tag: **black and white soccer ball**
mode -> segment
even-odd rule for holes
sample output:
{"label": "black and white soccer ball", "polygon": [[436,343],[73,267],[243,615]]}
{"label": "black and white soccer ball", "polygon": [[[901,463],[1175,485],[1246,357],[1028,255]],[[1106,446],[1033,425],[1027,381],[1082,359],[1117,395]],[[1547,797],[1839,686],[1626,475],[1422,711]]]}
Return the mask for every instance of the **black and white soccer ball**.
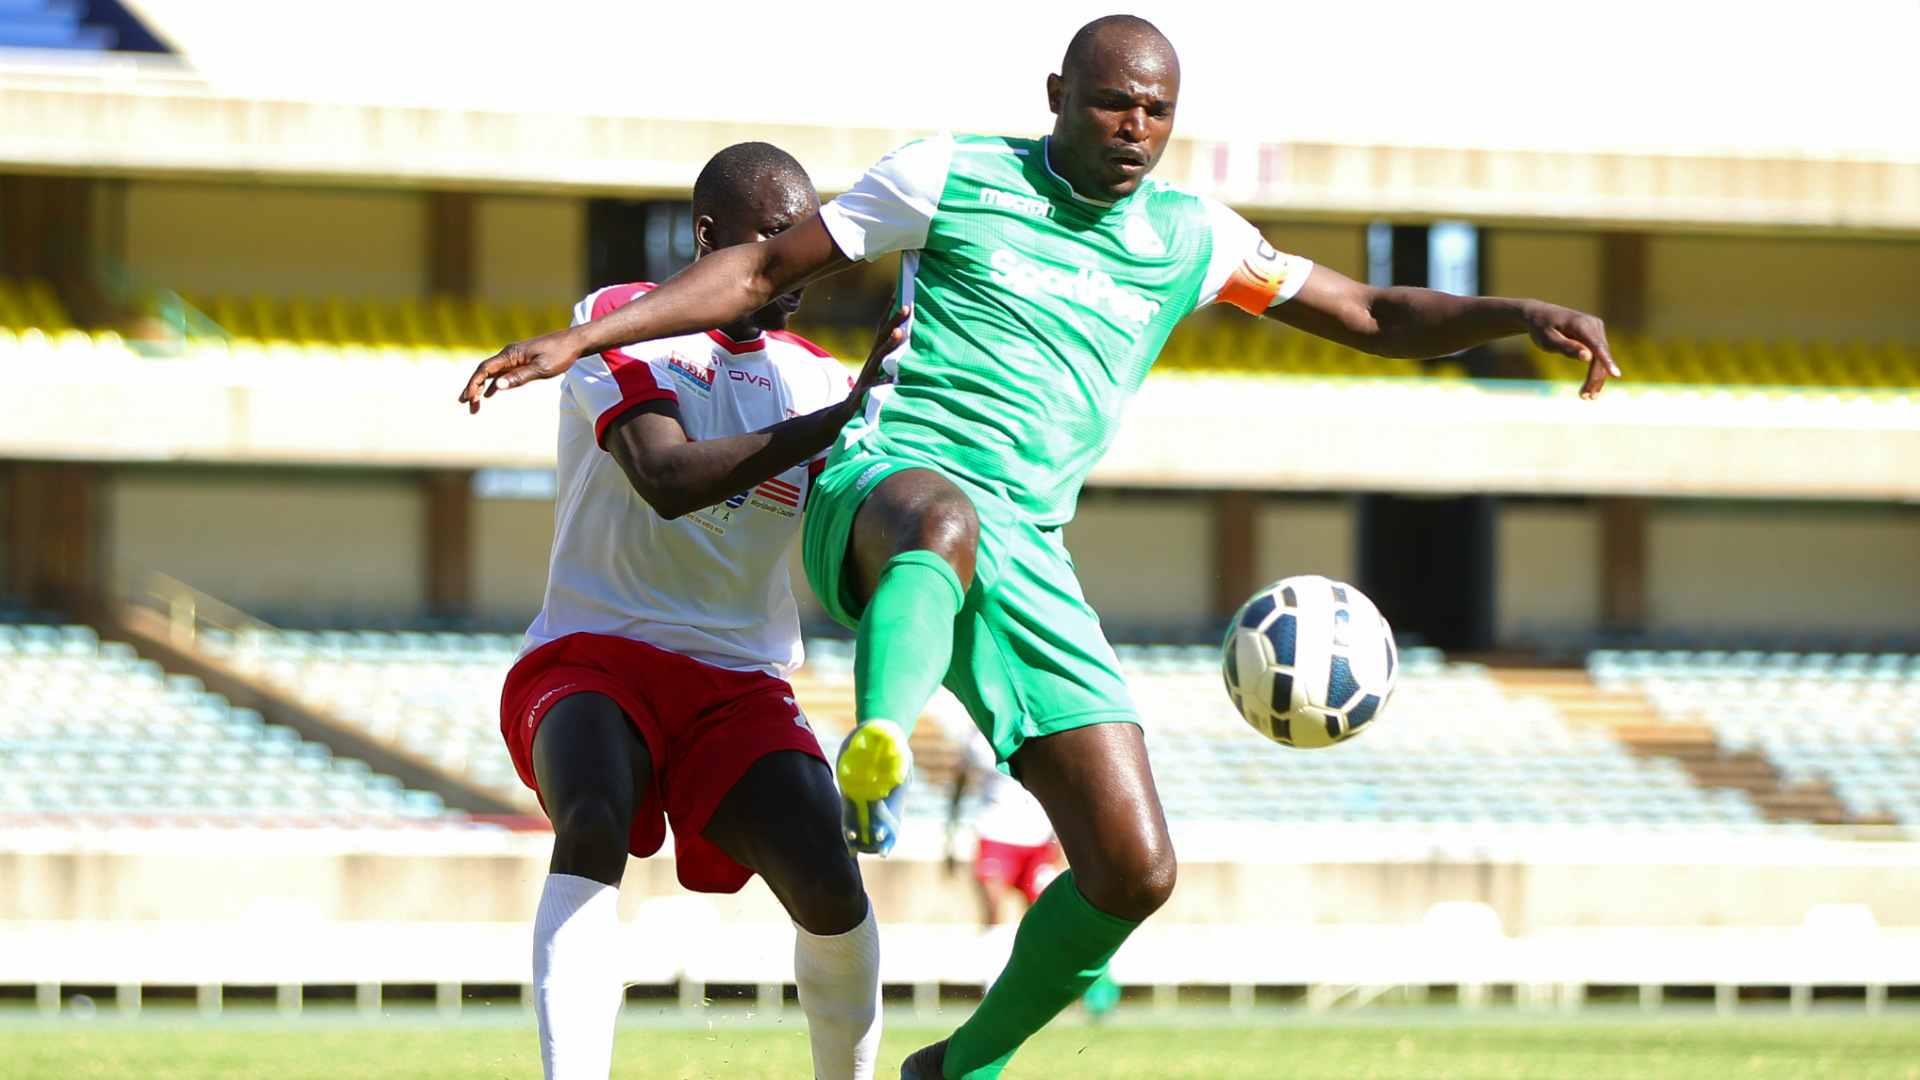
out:
{"label": "black and white soccer ball", "polygon": [[1235,708],[1251,727],[1275,742],[1298,748],[1319,748],[1342,742],[1381,717],[1397,679],[1398,659],[1391,628],[1370,599],[1353,586],[1313,574],[1285,578],[1260,590],[1238,611],[1224,643],[1224,683]]}

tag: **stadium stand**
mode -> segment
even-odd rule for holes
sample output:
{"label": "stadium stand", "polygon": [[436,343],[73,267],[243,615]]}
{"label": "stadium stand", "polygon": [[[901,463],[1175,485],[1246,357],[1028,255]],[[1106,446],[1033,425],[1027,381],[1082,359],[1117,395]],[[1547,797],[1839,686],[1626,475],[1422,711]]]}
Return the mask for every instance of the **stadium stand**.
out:
{"label": "stadium stand", "polygon": [[[1447,662],[1436,650],[1409,650],[1392,708],[1394,739],[1360,739],[1331,753],[1294,753],[1262,743],[1233,715],[1220,688],[1216,650],[1210,647],[1122,646],[1120,653],[1147,727],[1170,820],[1178,821],[1539,824],[1716,827],[1758,824],[1766,820],[1742,790],[1698,788],[1678,760],[1635,756],[1606,729],[1570,723],[1547,698],[1509,692],[1480,665]],[[499,740],[497,701],[519,639],[494,634],[262,631],[203,636],[204,646],[376,737],[531,808]],[[851,724],[852,646],[841,640],[814,640],[794,689],[830,756]],[[921,820],[944,821],[957,746],[936,721],[915,730],[915,750],[923,781],[912,789],[905,813]]]}
{"label": "stadium stand", "polygon": [[1828,786],[1850,820],[1920,825],[1920,658],[1899,654],[1603,650],[1590,655],[1587,668],[1602,688],[1634,690],[1644,695],[1660,716],[1675,724],[1704,724],[1726,752],[1760,754],[1789,784]]}
{"label": "stadium stand", "polygon": [[87,24],[88,5],[67,0],[13,0],[0,6],[0,47],[49,48],[100,51],[113,49],[119,37],[113,27]]}
{"label": "stadium stand", "polygon": [[[443,296],[397,300],[181,294],[158,290],[147,304],[160,323],[183,333],[197,349],[363,351],[424,355],[491,350],[504,341],[525,338],[569,323],[571,315],[565,304],[516,301],[504,304]],[[1631,382],[1641,384],[1895,390],[1920,387],[1920,347],[1893,342],[1740,342],[1635,336],[1615,341],[1615,350]],[[1466,378],[1466,368],[1457,361],[1426,362],[1373,356],[1264,321],[1201,317],[1175,329],[1156,367],[1160,371],[1373,379]],[[17,337],[34,330],[56,341],[76,336],[74,320],[47,281],[0,279],[0,326]],[[798,330],[838,357],[863,357],[870,336],[867,328],[801,324]],[[1584,370],[1571,359],[1531,349],[1525,361],[1540,378],[1561,382],[1578,381]],[[93,334],[96,343],[119,345],[117,334]]]}
{"label": "stadium stand", "polygon": [[508,801],[537,812],[537,801],[519,782],[499,734],[498,711],[501,685],[521,642],[517,635],[359,631],[242,631],[234,635],[214,631],[201,634],[201,648],[286,691],[382,742],[429,761],[443,771],[506,797]]}
{"label": "stadium stand", "polygon": [[[1781,341],[1770,345],[1756,340],[1734,343],[1716,337],[1701,342],[1685,337],[1662,340],[1647,336],[1625,337],[1612,343],[1617,358],[1631,379],[1639,382],[1698,385],[1743,385],[1789,387],[1848,387],[1872,389],[1912,388],[1920,385],[1920,349],[1889,341],[1876,346],[1857,341],[1850,343]],[[1533,364],[1545,377],[1563,380],[1578,378],[1581,365],[1567,357],[1535,351]]]}
{"label": "stadium stand", "polygon": [[234,708],[190,677],[168,675],[123,643],[101,642],[89,627],[0,622],[0,820],[51,814],[119,824],[204,824],[470,827],[466,815],[446,813],[437,794],[403,790],[398,780],[373,773],[361,761],[334,757],[325,745],[300,740],[292,730],[264,723],[255,711]]}

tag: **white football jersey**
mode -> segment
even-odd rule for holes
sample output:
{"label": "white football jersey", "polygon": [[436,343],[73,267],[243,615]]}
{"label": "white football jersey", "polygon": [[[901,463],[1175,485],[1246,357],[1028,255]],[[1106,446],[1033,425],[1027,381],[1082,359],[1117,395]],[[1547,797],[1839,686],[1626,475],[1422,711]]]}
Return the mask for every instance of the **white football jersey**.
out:
{"label": "white football jersey", "polygon": [[[750,432],[841,401],[854,381],[841,363],[796,334],[775,331],[742,343],[712,330],[583,357],[565,376],[561,398],[555,535],[543,610],[529,628],[524,653],[568,634],[586,632],[634,639],[723,668],[788,677],[802,660],[798,613],[788,572],[811,480],[825,463],[825,451],[752,489],[674,520],[665,520],[639,496],[602,442],[607,426],[636,404],[657,399],[676,400],[688,438],[702,440]],[[650,289],[650,283],[601,288],[575,307],[575,325],[602,316]]]}

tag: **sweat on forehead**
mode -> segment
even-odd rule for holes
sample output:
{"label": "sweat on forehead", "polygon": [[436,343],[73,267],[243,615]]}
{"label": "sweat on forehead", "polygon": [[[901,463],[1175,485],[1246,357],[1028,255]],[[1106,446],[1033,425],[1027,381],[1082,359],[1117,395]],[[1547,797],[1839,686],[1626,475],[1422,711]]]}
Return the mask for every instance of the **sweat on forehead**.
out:
{"label": "sweat on forehead", "polygon": [[791,154],[767,142],[746,142],[730,146],[715,154],[703,168],[694,185],[691,210],[694,216],[719,217],[740,209],[755,198],[764,179],[772,178],[797,191],[810,193],[813,185],[806,171]]}
{"label": "sweat on forehead", "polygon": [[1122,58],[1136,62],[1171,64],[1177,72],[1177,55],[1170,41],[1151,23],[1144,19],[1129,15],[1110,15],[1090,22],[1079,29],[1071,40],[1062,61],[1061,74],[1069,79],[1101,68],[1109,59]]}

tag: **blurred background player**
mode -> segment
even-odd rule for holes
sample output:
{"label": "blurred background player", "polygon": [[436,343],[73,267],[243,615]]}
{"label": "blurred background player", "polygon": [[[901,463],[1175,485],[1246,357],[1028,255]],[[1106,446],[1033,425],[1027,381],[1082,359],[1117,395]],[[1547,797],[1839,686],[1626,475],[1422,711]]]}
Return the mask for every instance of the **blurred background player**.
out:
{"label": "blurred background player", "polygon": [[[824,451],[878,376],[878,358],[898,331],[887,327],[857,382],[834,359],[783,328],[801,299],[797,288],[720,327],[584,357],[562,388],[556,529],[545,601],[503,690],[500,723],[520,776],[539,796],[554,825],[556,843],[534,930],[535,1005],[548,1080],[598,1080],[608,1075],[615,1018],[621,1001],[617,891],[628,858],[658,851],[671,822],[679,881],[697,891],[735,892],[757,871],[796,924],[795,971],[819,1080],[864,1080],[871,1075],[880,1032],[877,935],[858,867],[838,834],[839,803],[830,770],[786,680],[803,657],[788,569],[809,487]],[[816,212],[818,196],[799,162],[770,144],[743,142],[712,157],[693,188],[699,254],[769,239]],[[585,322],[648,292],[650,284],[603,288],[579,303],[575,320]]]}
{"label": "blurred background player", "polygon": [[957,861],[957,835],[962,816],[965,792],[972,790],[978,799],[971,823],[976,840],[972,871],[981,891],[983,926],[990,928],[1001,923],[1010,894],[1019,894],[1029,907],[1060,872],[1063,859],[1054,831],[1043,807],[1019,782],[1002,771],[987,739],[968,720],[963,731],[955,731],[964,746],[964,756],[955,778],[949,808],[950,860]]}
{"label": "blurred background player", "polygon": [[1274,249],[1236,212],[1148,177],[1171,137],[1181,72],[1172,44],[1144,19],[1113,15],[1082,27],[1046,86],[1055,129],[1045,140],[941,135],[896,150],[820,213],[774,241],[699,264],[647,298],[593,322],[510,346],[475,370],[465,397],[564,372],[584,354],[728,321],[788,290],[852,265],[902,251],[902,301],[915,307],[910,348],[889,362],[897,379],[843,435],[815,489],[803,544],[809,578],[828,613],[857,629],[855,729],[837,765],[855,847],[882,852],[894,842],[894,812],[911,766],[906,732],[943,680],[1050,814],[1071,866],[1024,916],[1009,965],[956,1034],[911,1056],[901,1069],[908,1080],[992,1080],[1024,1041],[1093,984],[1124,940],[1171,895],[1176,863],[1133,702],[1060,538],[1082,486],[1175,323],[1195,309],[1221,301],[1369,353],[1411,357],[1441,356],[1520,333],[1541,348],[1589,364],[1582,395],[1594,396],[1614,369],[1598,318],[1545,302],[1369,286]]}

